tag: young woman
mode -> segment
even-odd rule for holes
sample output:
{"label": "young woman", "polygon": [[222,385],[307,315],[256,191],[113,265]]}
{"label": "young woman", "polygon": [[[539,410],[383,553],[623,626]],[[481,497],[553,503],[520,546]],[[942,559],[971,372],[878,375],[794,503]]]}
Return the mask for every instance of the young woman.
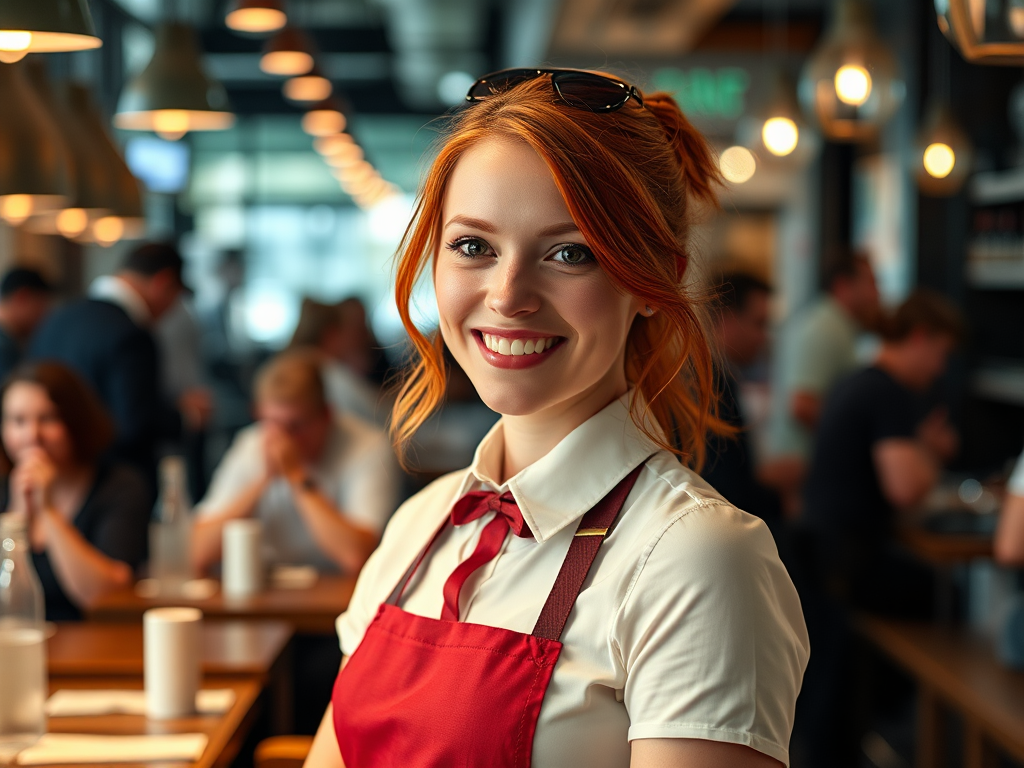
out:
{"label": "young woman", "polygon": [[145,556],[149,502],[145,483],[134,469],[100,461],[114,436],[113,423],[92,391],[74,372],[59,363],[41,362],[22,365],[11,374],[2,391],[2,447],[13,468],[2,487],[1,508],[26,517],[34,565],[43,586],[48,621],[81,619],[81,609],[108,590],[131,583],[132,571]]}
{"label": "young woman", "polygon": [[[680,444],[686,461],[699,465],[705,432],[714,425],[710,347],[685,290],[687,222],[693,204],[711,203],[717,171],[710,149],[667,94],[642,95],[633,87],[602,74],[560,70],[516,70],[497,73],[476,83],[433,164],[401,253],[396,298],[420,359],[395,405],[393,431],[402,444],[437,405],[445,388],[442,350],[447,347],[500,420],[481,443],[470,467],[442,478],[408,501],[396,514],[362,575],[338,629],[345,658],[329,708],[309,756],[310,767],[467,766],[742,768],[786,764],[794,706],[809,651],[799,601],[765,525],[726,503],[672,452]],[[441,331],[428,340],[410,322],[409,301],[415,279],[429,267],[436,289]]]}

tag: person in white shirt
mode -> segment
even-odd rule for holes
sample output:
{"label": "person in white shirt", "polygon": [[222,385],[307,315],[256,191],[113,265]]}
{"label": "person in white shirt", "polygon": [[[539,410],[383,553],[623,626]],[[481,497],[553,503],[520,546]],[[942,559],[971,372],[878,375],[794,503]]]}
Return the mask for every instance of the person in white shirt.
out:
{"label": "person in white shirt", "polygon": [[1007,484],[1006,492],[994,541],[994,558],[1002,565],[1017,567],[1024,566],[1024,455],[1022,453]]}
{"label": "person in white shirt", "polygon": [[229,520],[253,516],[263,521],[265,543],[271,563],[312,565],[323,571],[357,574],[374,548],[397,501],[401,483],[393,453],[384,433],[353,415],[332,411],[326,401],[317,357],[309,352],[293,351],[276,356],[259,372],[256,384],[257,423],[241,431],[216,470],[205,498],[197,506],[197,518],[193,534],[193,563],[200,572],[220,560],[223,527]]}
{"label": "person in white shirt", "polygon": [[[349,609],[337,622],[344,660],[332,700],[307,759],[307,767],[460,766],[756,768],[786,764],[795,702],[809,651],[799,600],[763,522],[733,507],[678,459],[700,463],[713,412],[712,353],[686,286],[688,212],[695,203],[712,204],[718,172],[712,151],[667,93],[646,94],[604,74],[571,70],[508,70],[478,80],[431,168],[397,266],[396,301],[418,356],[393,409],[392,434],[403,445],[444,397],[446,347],[500,420],[480,444],[470,467],[437,480],[400,507],[358,581]],[[429,339],[410,320],[412,289],[424,268],[432,272],[439,314],[439,330]]]}

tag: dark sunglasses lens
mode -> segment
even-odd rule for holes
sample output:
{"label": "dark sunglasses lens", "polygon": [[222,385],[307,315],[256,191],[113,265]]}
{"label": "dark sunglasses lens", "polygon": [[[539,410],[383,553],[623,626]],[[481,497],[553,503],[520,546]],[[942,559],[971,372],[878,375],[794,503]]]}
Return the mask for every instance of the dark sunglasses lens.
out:
{"label": "dark sunglasses lens", "polygon": [[559,72],[552,77],[553,83],[560,97],[568,104],[574,107],[599,112],[611,111],[622,107],[630,95],[628,87],[612,80],[588,73],[566,72]]}
{"label": "dark sunglasses lens", "polygon": [[496,74],[488,76],[478,81],[470,88],[468,95],[469,100],[480,100],[504,92],[529,80],[537,77],[537,72],[533,70],[523,70]]}

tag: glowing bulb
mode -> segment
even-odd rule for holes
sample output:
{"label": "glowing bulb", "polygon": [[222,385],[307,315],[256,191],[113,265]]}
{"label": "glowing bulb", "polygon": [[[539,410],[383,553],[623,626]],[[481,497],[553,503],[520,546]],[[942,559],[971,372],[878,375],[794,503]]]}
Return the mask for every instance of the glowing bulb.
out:
{"label": "glowing bulb", "polygon": [[308,53],[300,51],[273,51],[265,54],[261,57],[259,66],[262,71],[268,74],[283,76],[303,75],[311,71],[314,65],[313,57]]}
{"label": "glowing bulb", "polygon": [[28,31],[0,30],[0,61],[7,63],[14,63],[24,58],[32,44],[33,38],[32,33]]}
{"label": "glowing bulb", "polygon": [[719,164],[722,175],[727,181],[738,184],[746,183],[754,174],[756,169],[756,162],[752,153],[744,147],[738,146],[732,146],[723,151],[719,159]]}
{"label": "glowing bulb", "polygon": [[937,142],[929,145],[925,150],[923,156],[923,164],[927,173],[934,178],[943,179],[951,173],[955,165],[955,153],[949,145]]}
{"label": "glowing bulb", "polygon": [[793,152],[797,145],[799,137],[799,131],[795,121],[785,117],[774,117],[765,121],[762,130],[762,140],[766,148],[773,154],[780,157],[786,156]]}
{"label": "glowing bulb", "polygon": [[340,112],[334,109],[322,109],[308,111],[302,118],[302,127],[305,133],[314,136],[323,137],[338,133],[346,127],[346,117]]}
{"label": "glowing bulb", "polygon": [[154,131],[162,138],[172,141],[180,140],[189,130],[189,114],[184,110],[167,109],[154,112],[152,122]]}
{"label": "glowing bulb", "polygon": [[227,15],[225,21],[226,25],[233,30],[251,33],[262,33],[276,31],[284,27],[287,21],[285,13],[279,10],[271,8],[251,8],[238,8]]}
{"label": "glowing bulb", "polygon": [[290,100],[300,102],[314,102],[326,100],[331,94],[333,87],[331,83],[327,78],[317,75],[307,75],[294,77],[285,82],[283,89],[284,96]]}
{"label": "glowing bulb", "polygon": [[834,80],[835,90],[840,100],[846,104],[859,107],[863,105],[869,98],[872,87],[871,76],[863,66],[849,64],[841,67],[837,70]]}
{"label": "glowing bulb", "polygon": [[117,216],[106,216],[96,221],[92,227],[92,233],[96,241],[103,246],[108,246],[117,242],[123,237],[125,230],[125,225],[123,219]]}
{"label": "glowing bulb", "polygon": [[82,234],[86,229],[89,223],[89,218],[87,213],[84,209],[78,208],[70,208],[61,211],[56,218],[56,226],[59,233],[67,238],[74,238]]}
{"label": "glowing bulb", "polygon": [[0,197],[0,216],[12,226],[18,225],[25,221],[33,213],[34,205],[33,199],[30,195],[22,194],[17,194]]}
{"label": "glowing bulb", "polygon": [[313,146],[316,152],[324,156],[330,155],[336,151],[341,147],[353,144],[353,138],[344,132],[317,138],[313,142]]}

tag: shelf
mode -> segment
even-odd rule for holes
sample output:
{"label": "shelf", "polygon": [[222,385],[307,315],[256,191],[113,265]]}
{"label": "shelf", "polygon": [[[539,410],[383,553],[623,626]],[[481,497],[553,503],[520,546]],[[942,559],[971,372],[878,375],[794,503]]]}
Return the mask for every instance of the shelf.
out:
{"label": "shelf", "polygon": [[990,360],[981,365],[974,373],[971,381],[972,389],[976,395],[990,400],[1024,406],[1024,362],[1018,361],[1004,361]]}
{"label": "shelf", "polygon": [[967,261],[967,278],[970,285],[975,288],[1011,290],[1017,290],[1024,289],[1024,259],[1009,260]]}
{"label": "shelf", "polygon": [[1007,171],[979,173],[972,177],[969,188],[969,196],[972,202],[977,205],[994,205],[1024,201],[1024,168],[1018,168]]}

